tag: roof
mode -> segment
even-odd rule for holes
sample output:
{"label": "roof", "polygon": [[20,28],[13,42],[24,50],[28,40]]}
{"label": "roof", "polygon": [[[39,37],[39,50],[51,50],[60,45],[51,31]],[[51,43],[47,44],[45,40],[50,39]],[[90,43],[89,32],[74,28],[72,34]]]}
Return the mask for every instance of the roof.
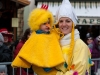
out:
{"label": "roof", "polygon": [[[75,12],[77,16],[86,16],[91,17],[89,16],[94,17],[100,17],[100,2],[88,2],[90,1],[86,2],[79,2],[75,1],[77,2],[71,2],[71,3],[74,8]],[[37,5],[37,7],[39,7],[43,4],[48,4],[49,8],[48,9],[53,13],[54,17],[58,8],[61,3],[62,2],[38,2]]]}
{"label": "roof", "polygon": [[30,4],[30,1],[26,0],[10,0],[17,3],[18,3],[18,8],[21,8],[26,6]]}
{"label": "roof", "polygon": [[[37,2],[61,2],[63,0],[34,0]],[[74,2],[79,1],[100,1],[100,0],[68,0],[71,1],[76,1]]]}

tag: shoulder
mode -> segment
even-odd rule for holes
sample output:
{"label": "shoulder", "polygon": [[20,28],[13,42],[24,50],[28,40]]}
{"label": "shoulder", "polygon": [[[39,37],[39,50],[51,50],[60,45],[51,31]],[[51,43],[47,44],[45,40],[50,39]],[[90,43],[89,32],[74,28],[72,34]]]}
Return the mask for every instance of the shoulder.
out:
{"label": "shoulder", "polygon": [[74,50],[75,52],[80,51],[88,51],[89,49],[87,45],[80,39],[77,39],[75,42]]}
{"label": "shoulder", "polygon": [[17,48],[20,47],[22,47],[24,43],[23,41],[19,41],[19,44],[18,42]]}
{"label": "shoulder", "polygon": [[77,39],[75,42],[75,45],[86,46],[87,46],[85,42],[84,43],[81,39]]}

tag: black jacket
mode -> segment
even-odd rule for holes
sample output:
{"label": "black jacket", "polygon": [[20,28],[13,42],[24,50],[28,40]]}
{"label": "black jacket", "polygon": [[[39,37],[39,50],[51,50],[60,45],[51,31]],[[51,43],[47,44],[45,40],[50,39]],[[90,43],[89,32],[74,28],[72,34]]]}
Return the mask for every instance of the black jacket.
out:
{"label": "black jacket", "polygon": [[0,62],[11,62],[12,60],[12,52],[4,43],[0,48]]}

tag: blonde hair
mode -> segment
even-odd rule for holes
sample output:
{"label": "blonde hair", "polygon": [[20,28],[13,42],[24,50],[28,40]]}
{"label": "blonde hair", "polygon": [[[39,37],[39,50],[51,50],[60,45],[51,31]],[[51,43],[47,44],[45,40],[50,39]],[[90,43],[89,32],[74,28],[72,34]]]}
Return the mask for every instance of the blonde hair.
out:
{"label": "blonde hair", "polygon": [[[74,23],[72,23],[72,27],[71,38],[70,47],[67,51],[69,52],[67,52],[68,58],[68,62],[67,65],[68,63],[68,68],[70,71],[72,64],[72,58],[74,45],[75,44],[74,37]],[[60,29],[57,29],[55,25],[58,25],[58,23],[54,25],[54,28],[57,33],[59,33],[59,35],[62,35],[61,38],[65,37],[63,36],[65,35],[58,30]],[[65,51],[65,53],[66,53],[66,52]]]}

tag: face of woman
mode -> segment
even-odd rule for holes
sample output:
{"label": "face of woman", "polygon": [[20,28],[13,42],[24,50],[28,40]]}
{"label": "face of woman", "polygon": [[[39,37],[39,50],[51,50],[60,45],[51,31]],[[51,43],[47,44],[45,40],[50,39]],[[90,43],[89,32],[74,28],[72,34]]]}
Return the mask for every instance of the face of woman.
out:
{"label": "face of woman", "polygon": [[70,33],[71,33],[72,29],[72,23],[73,23],[71,19],[67,17],[63,17],[59,19],[59,23],[57,24],[59,24],[59,28],[61,32],[65,35],[66,35]]}
{"label": "face of woman", "polygon": [[87,39],[87,44],[91,44],[93,41],[93,39],[91,37]]}
{"label": "face of woman", "polygon": [[8,37],[6,36],[4,36],[4,43],[8,43]]}

